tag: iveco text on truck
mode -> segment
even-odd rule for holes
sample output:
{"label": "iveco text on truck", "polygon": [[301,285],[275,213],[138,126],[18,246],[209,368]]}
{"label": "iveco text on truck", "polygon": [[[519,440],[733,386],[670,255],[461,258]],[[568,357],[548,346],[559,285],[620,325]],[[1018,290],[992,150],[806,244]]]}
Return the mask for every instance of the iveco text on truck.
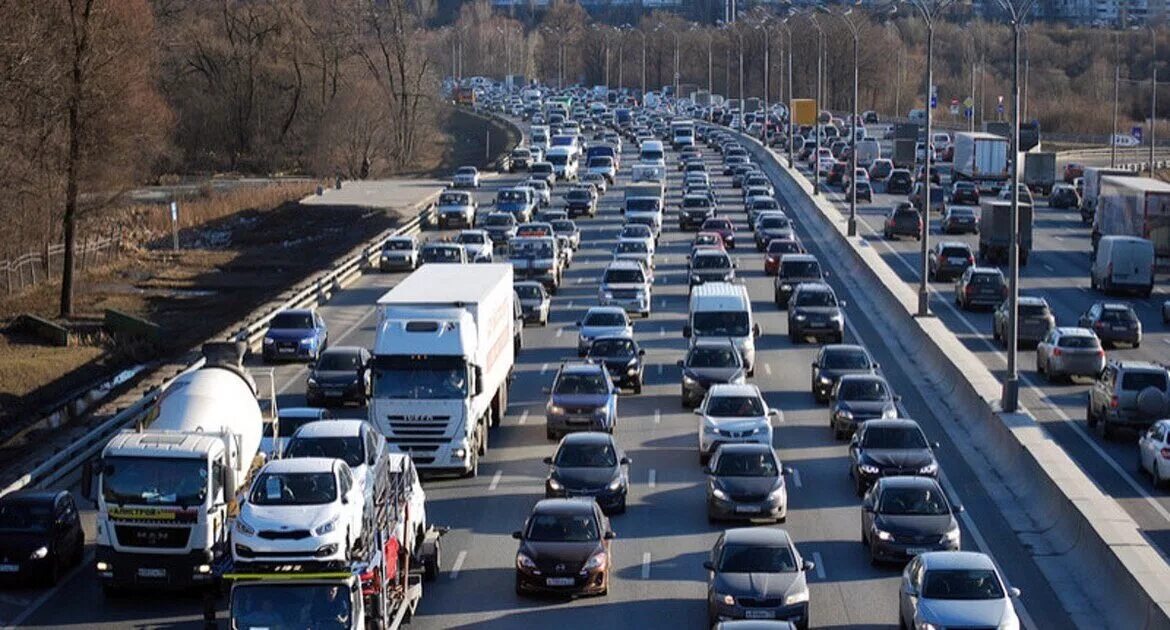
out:
{"label": "iveco text on truck", "polygon": [[374,347],[372,394],[369,410],[369,421],[385,435],[392,452],[409,454],[420,471],[477,475],[480,456],[486,453],[489,427],[498,425],[506,410],[508,391],[514,364],[513,329],[513,272],[510,264],[479,264],[475,265],[424,265],[378,299],[379,320]]}

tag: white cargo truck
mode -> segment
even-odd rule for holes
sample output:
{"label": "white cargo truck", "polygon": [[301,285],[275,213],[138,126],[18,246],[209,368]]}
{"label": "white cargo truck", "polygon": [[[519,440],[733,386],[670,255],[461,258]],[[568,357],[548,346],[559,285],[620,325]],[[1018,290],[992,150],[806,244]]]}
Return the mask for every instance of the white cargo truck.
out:
{"label": "white cargo truck", "polygon": [[1163,272],[1170,271],[1170,183],[1143,177],[1124,177],[1106,176],[1100,178],[1097,203],[1091,234],[1092,243],[1095,253],[1100,239],[1105,236],[1126,236],[1147,239],[1153,243],[1156,259],[1156,271]]}
{"label": "white cargo truck", "polygon": [[1001,184],[1009,179],[1009,147],[1008,140],[1000,136],[988,133],[976,132],[959,132],[954,136],[953,176],[955,181],[970,181],[975,183],[981,191],[989,191],[999,188]]}
{"label": "white cargo truck", "polygon": [[498,426],[506,410],[508,391],[514,368],[513,325],[513,272],[510,264],[482,264],[474,265],[424,265],[378,299],[379,320],[374,347],[372,395],[368,410],[370,422],[386,436],[391,451],[410,455],[421,472],[477,475],[479,458],[487,452],[489,426]]}
{"label": "white cargo truck", "polygon": [[[260,450],[263,425],[276,413],[272,369],[252,374],[241,367],[245,348],[242,343],[217,343],[204,345],[205,366],[179,377],[164,390],[140,427],[117,434],[106,444],[99,457],[85,465],[82,485],[84,494],[97,502],[95,563],[99,580],[107,594],[128,587],[186,588],[213,583],[215,566],[231,556],[227,548],[231,514],[235,513],[237,493],[246,488],[252,473],[265,460]],[[263,376],[264,387],[257,387],[257,376]]]}

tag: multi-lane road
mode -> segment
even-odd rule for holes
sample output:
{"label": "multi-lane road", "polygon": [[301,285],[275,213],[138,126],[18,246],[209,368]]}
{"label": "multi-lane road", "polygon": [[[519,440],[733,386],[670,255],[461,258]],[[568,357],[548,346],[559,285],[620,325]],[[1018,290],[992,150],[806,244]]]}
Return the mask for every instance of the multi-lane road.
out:
{"label": "multi-lane road", "polygon": [[[555,448],[543,435],[544,388],[562,360],[576,355],[573,323],[596,299],[597,281],[610,256],[621,221],[619,206],[628,166],[602,201],[598,218],[580,221],[584,242],[554,303],[549,327],[526,329],[524,350],[519,354],[508,417],[491,435],[490,449],[477,478],[427,482],[429,520],[453,528],[444,539],[443,575],[427,588],[414,625],[422,628],[559,626],[564,627],[702,627],[705,622],[705,572],[701,565],[719,530],[705,519],[703,477],[696,458],[697,418],[680,406],[677,361],[683,354],[682,324],[686,309],[685,258],[691,235],[678,232],[671,213],[681,194],[678,174],[670,169],[667,224],[657,255],[653,315],[635,323],[635,334],[647,353],[646,384],[642,394],[621,396],[616,437],[633,460],[628,513],[613,518],[615,578],[608,597],[576,600],[520,599],[512,590],[515,543],[510,536],[542,494],[545,467],[540,461]],[[808,390],[809,368],[817,346],[789,344],[784,314],[773,305],[771,280],[762,274],[762,255],[740,249],[734,253],[763,330],[754,381],[784,416],[775,433],[775,445],[786,464],[792,467],[788,529],[804,556],[818,565],[810,575],[812,625],[819,627],[895,627],[899,567],[872,567],[860,543],[860,508],[846,471],[846,446],[831,437],[825,408],[816,404]],[[798,232],[831,272],[830,281],[849,305],[847,340],[867,344],[902,400],[905,415],[917,419],[940,448],[945,488],[968,509],[962,518],[963,547],[987,551],[996,559],[1011,584],[1022,589],[1021,609],[1030,627],[1067,627],[1072,624],[1057,598],[959,452],[942,429],[933,391],[884,344],[882,332],[866,313],[867,299],[854,284],[839,282],[842,274],[805,230],[804,219],[797,214]],[[198,627],[203,606],[197,597],[163,594],[104,600],[90,565],[48,591],[12,591],[0,598],[0,621],[12,625],[85,628]],[[332,345],[373,345],[374,301],[402,276],[371,274],[341,291],[319,310],[330,326]],[[305,370],[296,364],[276,368],[281,406],[302,406]],[[749,233],[737,190],[717,175],[721,205],[734,219],[743,238]],[[518,178],[499,178],[480,191],[481,199]],[[914,257],[907,243],[890,251],[890,257]],[[1032,269],[1042,269],[1049,252],[1043,252]],[[980,336],[986,334],[987,321],[974,322]],[[714,172],[718,157],[708,151],[707,161]],[[343,414],[362,418],[364,411],[353,408]],[[93,533],[93,514],[88,513],[85,527]],[[1063,270],[1069,263],[1047,262]],[[947,317],[943,302],[935,308]]]}

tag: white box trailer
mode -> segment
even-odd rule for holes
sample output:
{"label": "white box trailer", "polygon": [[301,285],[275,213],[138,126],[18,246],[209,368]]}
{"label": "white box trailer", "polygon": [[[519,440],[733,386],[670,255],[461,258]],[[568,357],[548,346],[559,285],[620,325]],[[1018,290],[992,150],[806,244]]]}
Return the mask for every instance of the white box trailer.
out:
{"label": "white box trailer", "polygon": [[509,264],[479,264],[471,265],[423,265],[376,301],[379,317],[373,354],[372,397],[368,410],[370,422],[384,434],[392,451],[409,455],[421,471],[476,475],[480,456],[486,453],[489,427],[499,424],[507,408],[507,389],[511,380],[515,358],[513,342],[514,309],[513,270]]}
{"label": "white box trailer", "polygon": [[996,188],[1010,177],[1009,166],[1009,144],[1006,138],[992,134],[979,132],[961,132],[954,135],[953,177],[957,181],[972,181],[983,191]]}
{"label": "white box trailer", "polygon": [[1156,270],[1164,272],[1170,269],[1170,183],[1142,177],[1128,177],[1106,176],[1100,178],[1098,196],[1092,231],[1092,241],[1095,251],[1101,236],[1130,236],[1149,240],[1154,244]]}

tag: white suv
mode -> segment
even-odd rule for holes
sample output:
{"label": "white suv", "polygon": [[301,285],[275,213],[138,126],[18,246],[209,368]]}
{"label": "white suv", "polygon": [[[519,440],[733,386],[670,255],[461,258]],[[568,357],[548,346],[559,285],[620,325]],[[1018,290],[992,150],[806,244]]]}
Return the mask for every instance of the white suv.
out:
{"label": "white suv", "polygon": [[771,419],[780,417],[780,410],[768,407],[757,386],[753,384],[714,384],[695,413],[699,418],[699,462],[704,465],[718,447],[726,443],[756,443],[772,445],[773,428]]}
{"label": "white suv", "polygon": [[649,317],[651,310],[651,285],[649,275],[640,262],[629,260],[615,260],[608,265],[603,273],[598,293],[599,303],[603,306],[618,306],[631,313],[638,313],[645,317]]}

